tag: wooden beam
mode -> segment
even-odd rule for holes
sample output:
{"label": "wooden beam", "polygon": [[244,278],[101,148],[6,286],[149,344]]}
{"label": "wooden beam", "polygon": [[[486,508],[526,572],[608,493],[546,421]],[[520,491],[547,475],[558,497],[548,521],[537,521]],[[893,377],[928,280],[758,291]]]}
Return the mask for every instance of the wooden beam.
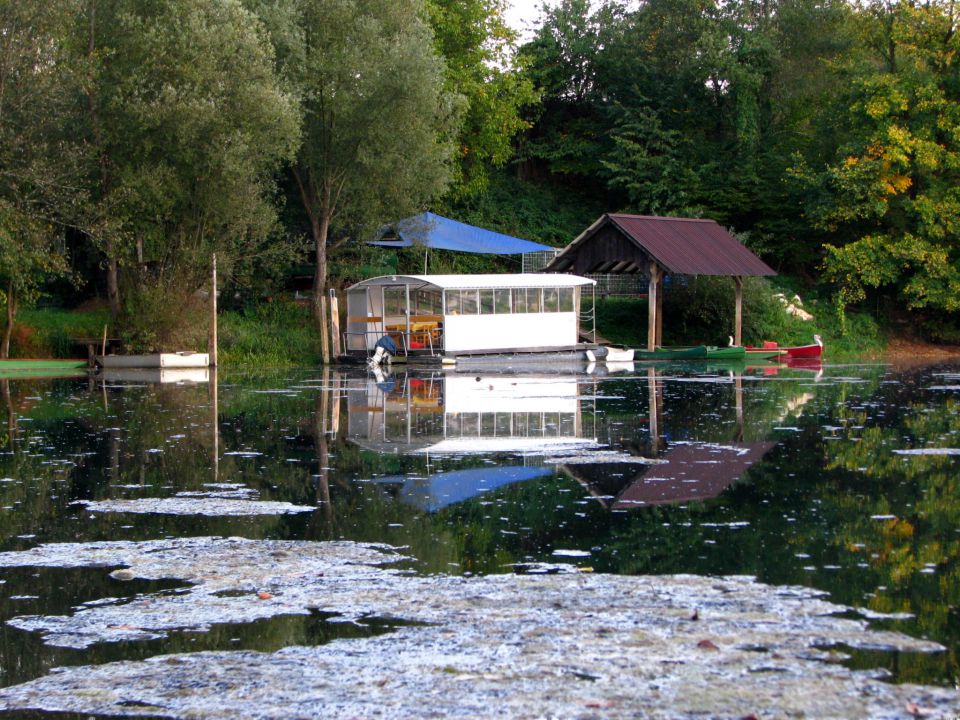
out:
{"label": "wooden beam", "polygon": [[738,346],[742,345],[742,315],[743,293],[743,276],[735,276],[734,279],[736,291],[735,294],[735,325],[734,344]]}
{"label": "wooden beam", "polygon": [[656,345],[659,347],[663,345],[662,331],[663,321],[664,280],[663,271],[659,273],[657,293],[657,302]]}
{"label": "wooden beam", "polygon": [[329,307],[331,331],[332,348],[334,359],[338,358],[342,355],[340,325],[339,308],[338,300],[335,289],[329,289]]}
{"label": "wooden beam", "polygon": [[660,273],[660,269],[655,261],[651,261],[649,267],[648,302],[648,334],[647,351],[653,351],[656,346],[656,333],[658,318],[658,311],[657,290],[659,282]]}

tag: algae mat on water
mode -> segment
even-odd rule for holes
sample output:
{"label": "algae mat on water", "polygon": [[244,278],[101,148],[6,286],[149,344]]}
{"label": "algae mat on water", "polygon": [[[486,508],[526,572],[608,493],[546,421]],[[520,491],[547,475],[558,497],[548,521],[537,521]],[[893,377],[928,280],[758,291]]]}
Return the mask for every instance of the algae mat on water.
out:
{"label": "algae mat on water", "polygon": [[827,602],[810,588],[766,586],[745,577],[711,578],[691,575],[630,577],[568,572],[480,577],[416,576],[392,565],[405,558],[387,546],[337,542],[256,541],[233,538],[191,538],[144,542],[107,542],[53,545],[0,554],[0,567],[129,567],[122,577],[182,579],[191,586],[185,592],[144,594],[122,604],[89,604],[69,616],[25,616],[13,619],[13,626],[41,633],[47,642],[72,647],[161,636],[182,628],[201,630],[215,623],[242,623],[260,617],[326,612],[337,614],[343,622],[363,623],[377,617],[409,622],[387,635],[337,640],[317,647],[291,646],[275,652],[223,651],[161,655],[147,660],[64,668],[30,682],[0,690],[0,710],[87,713],[103,715],[200,718],[379,717],[576,717],[723,718],[764,717],[858,718],[953,717],[960,712],[960,698],[954,689],[885,683],[876,671],[853,671],[838,663],[837,647],[925,653],[941,651],[940,645],[870,628],[865,621],[838,616],[850,609]]}

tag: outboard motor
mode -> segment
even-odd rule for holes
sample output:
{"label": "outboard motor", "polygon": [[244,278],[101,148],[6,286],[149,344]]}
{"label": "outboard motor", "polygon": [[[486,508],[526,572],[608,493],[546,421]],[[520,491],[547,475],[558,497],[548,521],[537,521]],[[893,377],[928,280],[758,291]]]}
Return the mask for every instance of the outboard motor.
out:
{"label": "outboard motor", "polygon": [[372,367],[378,367],[386,362],[389,366],[392,356],[397,354],[397,347],[393,339],[388,336],[384,336],[379,339],[375,345],[375,351],[373,356],[368,360],[368,364]]}

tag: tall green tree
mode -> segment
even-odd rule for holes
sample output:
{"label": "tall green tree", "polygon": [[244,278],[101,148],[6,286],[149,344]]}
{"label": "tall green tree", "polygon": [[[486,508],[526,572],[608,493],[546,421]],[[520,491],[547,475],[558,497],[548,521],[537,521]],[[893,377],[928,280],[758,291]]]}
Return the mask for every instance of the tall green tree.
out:
{"label": "tall green tree", "polygon": [[52,275],[65,272],[65,263],[57,241],[72,216],[77,194],[77,172],[82,149],[65,134],[74,110],[77,82],[63,43],[70,20],[68,3],[57,0],[21,0],[17,2],[0,2],[0,303],[5,307],[0,344],[0,357],[9,357],[11,336],[18,308],[33,299],[42,283]]}
{"label": "tall green tree", "polygon": [[514,155],[514,136],[529,126],[520,111],[534,104],[538,97],[531,80],[518,65],[514,50],[518,34],[505,23],[506,0],[428,0],[427,6],[438,52],[445,59],[448,90],[464,97],[466,106],[457,142],[458,172],[453,185],[453,199],[480,194],[488,188],[490,167],[503,167]]}
{"label": "tall green tree", "polygon": [[87,230],[106,257],[109,301],[115,314],[121,310],[121,269],[127,273],[127,292],[133,296],[147,287],[190,294],[204,282],[211,253],[217,251],[219,266],[226,275],[258,254],[275,250],[276,213],[274,177],[281,164],[294,156],[298,134],[296,104],[277,82],[272,48],[256,17],[234,0],[87,0],[77,25],[74,48],[88,63],[85,80],[86,130],[96,157],[90,166]]}
{"label": "tall green tree", "polygon": [[314,256],[314,310],[319,323],[321,301],[327,282],[327,244],[332,232],[343,237],[422,208],[427,201],[443,193],[450,183],[462,98],[446,89],[444,62],[434,49],[434,40],[421,0],[287,0],[283,2],[247,1],[263,19],[276,45],[281,75],[300,100],[301,145],[291,171],[309,224]]}
{"label": "tall green tree", "polygon": [[846,89],[832,113],[844,139],[823,166],[799,165],[796,171],[810,189],[809,215],[818,225],[833,236],[825,258],[826,276],[837,284],[840,307],[864,300],[872,288],[892,293],[909,309],[951,313],[960,310],[960,39],[956,33],[957,19],[953,5],[920,4],[902,0],[893,4],[873,3],[861,13],[864,31],[861,44],[837,69],[836,79]]}

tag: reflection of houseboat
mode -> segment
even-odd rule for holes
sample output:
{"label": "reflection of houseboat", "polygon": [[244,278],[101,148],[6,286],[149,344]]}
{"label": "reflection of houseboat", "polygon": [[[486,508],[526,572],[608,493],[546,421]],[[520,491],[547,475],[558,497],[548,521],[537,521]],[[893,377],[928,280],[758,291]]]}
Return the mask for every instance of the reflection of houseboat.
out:
{"label": "reflection of houseboat", "polygon": [[581,303],[584,287],[590,290],[590,327],[583,329],[593,334],[593,280],[577,276],[557,274],[505,274],[501,275],[402,275],[378,277],[357,283],[347,290],[347,324],[343,343],[348,356],[365,357],[372,353],[378,340],[384,337],[392,338],[400,355],[410,359],[456,362],[467,356],[536,354],[537,359],[584,358],[593,345],[580,344]]}
{"label": "reflection of houseboat", "polygon": [[577,376],[518,376],[498,375],[482,376],[435,373],[416,376],[402,373],[377,382],[373,378],[353,380],[348,386],[348,437],[362,447],[379,451],[440,454],[489,453],[496,452],[546,454],[558,449],[595,446],[595,423],[592,407],[585,413]]}

